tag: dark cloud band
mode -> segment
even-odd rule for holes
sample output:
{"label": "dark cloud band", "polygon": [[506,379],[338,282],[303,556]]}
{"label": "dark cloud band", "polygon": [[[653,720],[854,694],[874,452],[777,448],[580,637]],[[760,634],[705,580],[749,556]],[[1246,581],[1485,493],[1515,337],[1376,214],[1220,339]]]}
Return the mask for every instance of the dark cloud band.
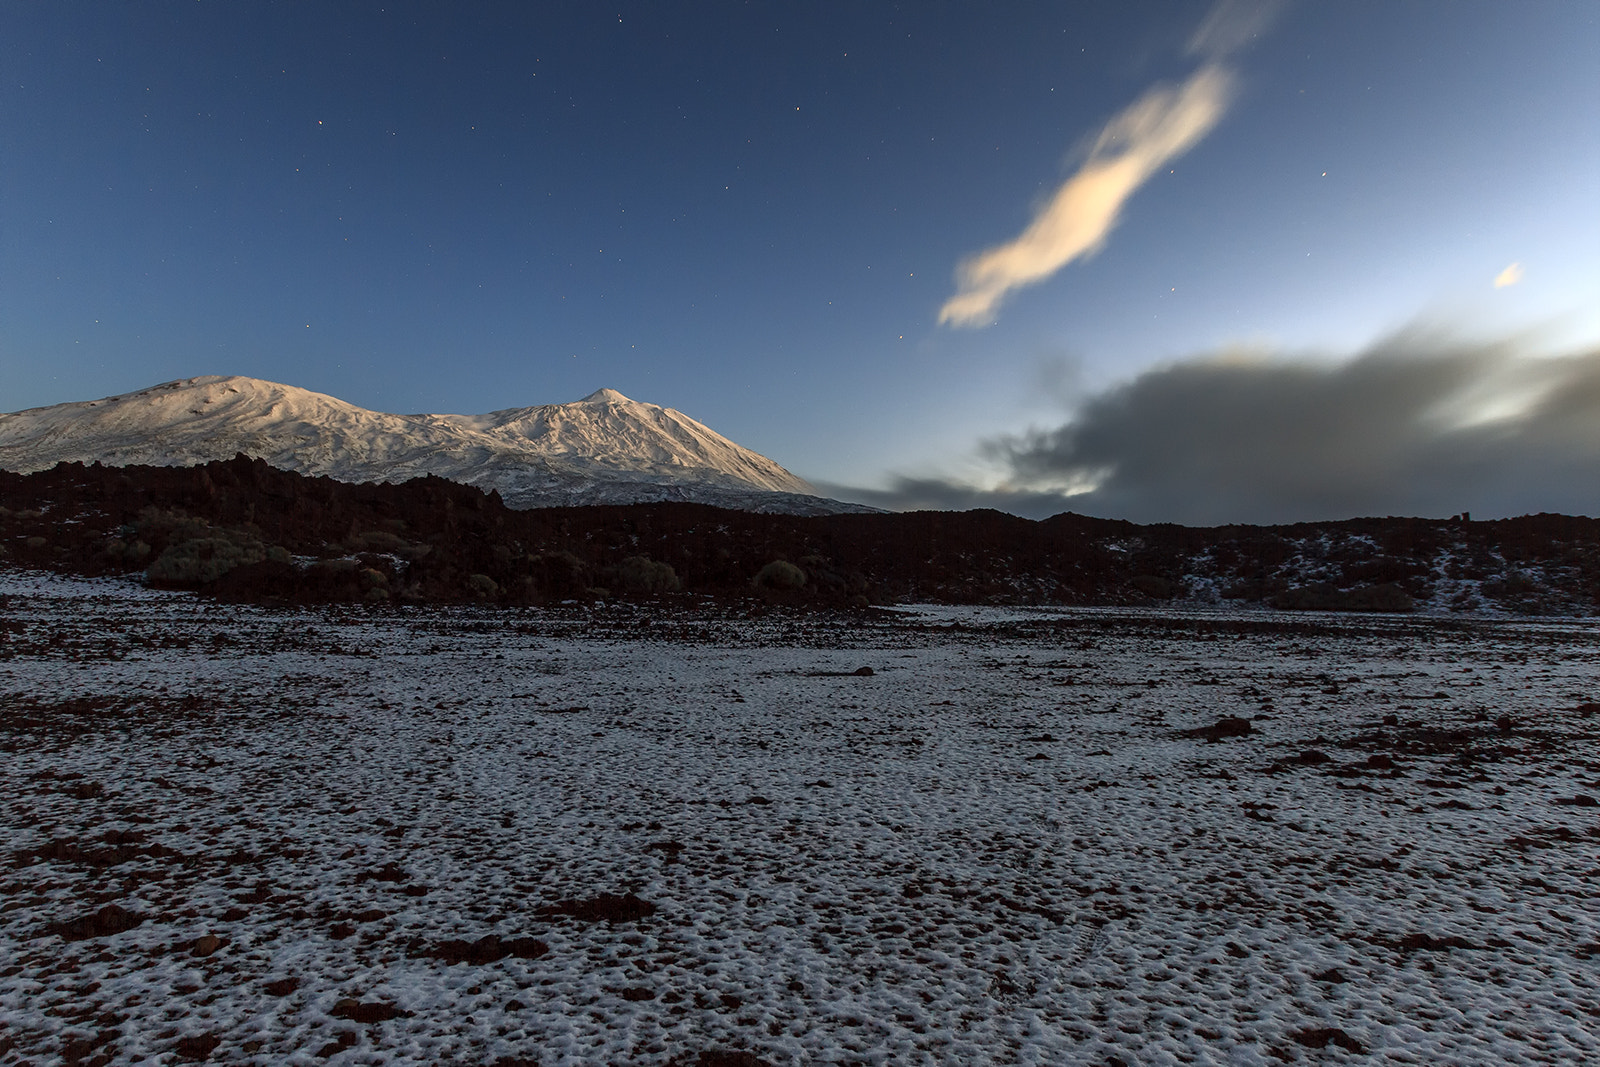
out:
{"label": "dark cloud band", "polygon": [[[1380,515],[1443,516],[1465,510],[1486,517],[1543,512],[1600,515],[1600,350],[1557,358],[1525,356],[1511,343],[1463,343],[1412,330],[1395,336],[1342,363],[1280,358],[1199,358],[1149,370],[1132,381],[1090,398],[1063,426],[987,442],[986,449],[1006,470],[1005,489],[994,491],[937,479],[903,479],[886,491],[852,497],[885,507],[994,507],[1036,517],[1065,510],[1140,521],[1197,524],[1292,522]],[[1066,494],[1058,487],[1093,484],[1088,492]]]}

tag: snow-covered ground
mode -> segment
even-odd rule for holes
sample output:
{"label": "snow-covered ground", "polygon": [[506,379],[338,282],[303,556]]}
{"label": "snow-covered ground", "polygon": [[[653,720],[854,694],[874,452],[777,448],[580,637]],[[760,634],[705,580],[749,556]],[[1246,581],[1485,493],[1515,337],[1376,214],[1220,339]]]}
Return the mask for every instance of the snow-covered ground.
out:
{"label": "snow-covered ground", "polygon": [[[0,575],[0,873],[0,1063],[19,1063],[872,1064],[1463,1063],[1600,1063],[1600,712],[1600,630],[1591,624],[1248,614],[928,608],[860,619],[677,608],[276,612],[13,572]],[[1186,736],[1227,716],[1252,719],[1245,737]]]}

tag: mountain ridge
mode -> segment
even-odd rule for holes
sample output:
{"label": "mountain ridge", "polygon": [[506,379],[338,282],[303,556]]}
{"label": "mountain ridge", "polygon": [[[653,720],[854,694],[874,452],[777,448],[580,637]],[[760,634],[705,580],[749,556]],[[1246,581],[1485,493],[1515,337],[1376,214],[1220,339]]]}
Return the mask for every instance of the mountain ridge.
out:
{"label": "mountain ridge", "polygon": [[740,446],[679,411],[630,399],[615,389],[602,388],[575,402],[506,408],[482,414],[395,414],[368,410],[323,393],[243,376],[200,376],[167,382],[130,393],[0,414],[0,468],[28,474],[64,462],[100,462],[109,466],[193,466],[246,454],[282,469],[349,482],[400,482],[431,474],[498,493],[513,508],[678,501],[706,503],[743,510],[814,514],[867,509],[821,497],[814,487],[765,456]]}

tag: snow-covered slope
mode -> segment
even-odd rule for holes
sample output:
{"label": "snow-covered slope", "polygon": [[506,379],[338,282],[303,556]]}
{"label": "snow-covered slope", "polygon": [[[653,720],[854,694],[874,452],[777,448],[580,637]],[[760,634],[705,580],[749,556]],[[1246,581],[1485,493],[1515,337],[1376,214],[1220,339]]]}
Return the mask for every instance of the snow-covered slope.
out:
{"label": "snow-covered slope", "polygon": [[23,472],[46,469],[62,461],[101,462],[108,465],[193,465],[245,453],[283,469],[352,482],[399,481],[430,474],[498,491],[511,507],[688,500],[750,510],[813,513],[866,509],[820,498],[810,485],[769,459],[736,444],[677,411],[631,400],[614,390],[602,389],[578,402],[502,410],[483,415],[395,415],[367,410],[320,393],[246,377],[205,376],[180,380],[119,396],[0,414],[0,468]]}

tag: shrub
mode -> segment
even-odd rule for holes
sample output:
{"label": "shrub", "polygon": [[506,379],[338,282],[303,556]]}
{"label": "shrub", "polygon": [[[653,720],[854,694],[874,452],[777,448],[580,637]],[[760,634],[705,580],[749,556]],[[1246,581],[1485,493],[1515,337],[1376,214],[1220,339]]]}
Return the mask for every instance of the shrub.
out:
{"label": "shrub", "polygon": [[148,568],[147,577],[152,582],[176,584],[203,584],[212,582],[238,566],[260,562],[266,558],[266,549],[258,542],[248,541],[240,542],[221,537],[202,537],[182,541],[168,547]]}
{"label": "shrub", "polygon": [[625,559],[613,569],[609,575],[614,586],[628,593],[657,593],[678,591],[682,586],[671,564],[655,561],[644,556],[633,556]]}
{"label": "shrub", "polygon": [[1281,609],[1322,611],[1406,612],[1414,609],[1414,600],[1401,588],[1393,583],[1359,587],[1349,590],[1341,590],[1329,583],[1315,583],[1286,590],[1272,598],[1273,606]]}
{"label": "shrub", "polygon": [[1155,575],[1143,574],[1133,578],[1130,583],[1136,590],[1144,595],[1154,599],[1171,599],[1174,595],[1174,586],[1169,580]]}
{"label": "shrub", "polygon": [[347,541],[348,545],[354,550],[397,553],[409,547],[409,542],[392,532],[381,530],[374,530],[359,534]]}
{"label": "shrub", "polygon": [[797,566],[784,560],[774,560],[763,567],[754,578],[753,584],[760,588],[791,590],[803,587],[807,580],[805,572]]}
{"label": "shrub", "polygon": [[142,509],[133,526],[140,539],[173,544],[215,536],[216,532],[207,521],[189,515],[177,509],[164,509],[151,506]]}
{"label": "shrub", "polygon": [[562,551],[533,558],[528,563],[529,575],[543,594],[555,597],[573,597],[583,593],[589,586],[585,566],[581,560],[570,552]]}
{"label": "shrub", "polygon": [[1381,612],[1408,612],[1414,610],[1414,600],[1404,589],[1392,582],[1361,587],[1351,590],[1349,594],[1350,610]]}

